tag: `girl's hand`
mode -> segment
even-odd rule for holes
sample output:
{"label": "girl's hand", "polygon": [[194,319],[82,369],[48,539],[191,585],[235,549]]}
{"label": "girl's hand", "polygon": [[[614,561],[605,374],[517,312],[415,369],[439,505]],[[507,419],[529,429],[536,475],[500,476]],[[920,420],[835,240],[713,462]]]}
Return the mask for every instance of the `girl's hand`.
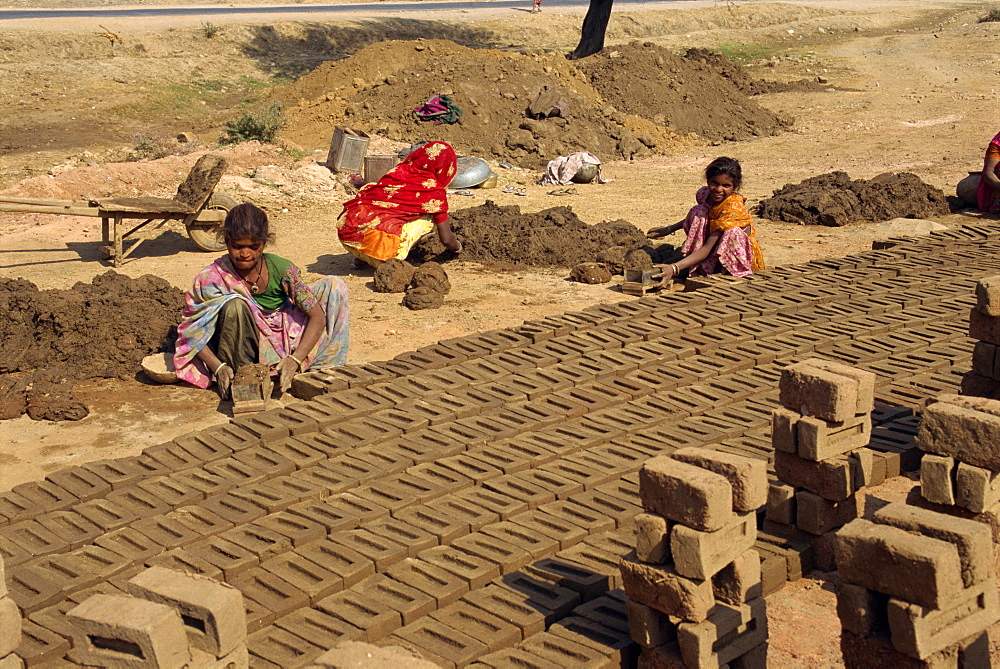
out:
{"label": "girl's hand", "polygon": [[235,375],[233,370],[227,363],[222,363],[215,371],[213,375],[217,384],[221,399],[228,399],[230,394],[233,380]]}
{"label": "girl's hand", "polygon": [[659,288],[665,288],[670,286],[672,279],[675,275],[674,266],[670,264],[654,264],[654,268],[660,269],[660,273],[652,277],[655,279],[660,279]]}
{"label": "girl's hand", "polygon": [[669,230],[670,226],[660,226],[649,229],[646,234],[647,238],[654,239],[664,237],[670,234],[672,232]]}
{"label": "girl's hand", "polygon": [[291,355],[282,359],[278,364],[276,368],[279,379],[279,386],[282,393],[286,392],[290,388],[294,376],[301,371],[299,361]]}

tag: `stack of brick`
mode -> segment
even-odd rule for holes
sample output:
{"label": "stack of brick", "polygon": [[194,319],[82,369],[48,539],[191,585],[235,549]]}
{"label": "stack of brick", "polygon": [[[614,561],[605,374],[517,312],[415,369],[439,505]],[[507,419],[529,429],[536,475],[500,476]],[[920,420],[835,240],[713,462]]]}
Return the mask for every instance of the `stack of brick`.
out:
{"label": "stack of brick", "polygon": [[980,279],[976,287],[977,305],[971,309],[969,336],[977,341],[973,350],[972,370],[962,378],[962,394],[996,399],[1000,399],[1000,275]]}
{"label": "stack of brick", "polygon": [[990,667],[988,630],[1000,617],[1000,599],[993,573],[993,553],[990,529],[983,524],[900,503],[892,503],[875,512],[872,521],[856,519],[837,532],[836,549],[840,580],[837,608],[842,627],[841,645],[846,667]]}
{"label": "stack of brick", "polygon": [[640,471],[639,493],[644,512],[636,516],[636,549],[620,562],[631,636],[642,648],[639,667],[718,667],[729,663],[733,667],[763,667],[767,651],[767,618],[761,587],[760,557],[753,547],[757,536],[756,513],[766,500],[767,485],[765,461],[699,448],[683,448],[668,456],[658,456],[644,463]]}
{"label": "stack of brick", "polygon": [[994,541],[1000,541],[1000,452],[996,449],[1000,441],[1000,400],[945,394],[923,411],[917,437],[918,446],[924,453],[921,463],[919,497],[915,494],[910,498],[913,503],[924,506],[931,502],[933,509],[971,518],[989,524],[993,529]]}
{"label": "stack of brick", "polygon": [[831,532],[861,515],[864,508],[864,488],[874,483],[875,455],[867,448],[872,432],[871,413],[874,407],[875,374],[837,363],[812,358],[783,368],[779,384],[779,400],[782,406],[772,412],[772,443],[775,457],[774,466],[779,483],[770,485],[767,497],[765,531],[789,537],[798,531],[805,532],[812,542],[815,566],[824,571],[833,571],[833,538]]}
{"label": "stack of brick", "polygon": [[22,618],[20,610],[16,603],[8,594],[5,575],[4,560],[0,557],[0,669],[21,669],[24,665],[22,660],[14,651],[21,645],[22,637]]}
{"label": "stack of brick", "polygon": [[242,593],[231,586],[206,577],[153,566],[133,577],[126,585],[131,596],[112,594],[95,594],[66,613],[72,627],[72,649],[68,657],[76,663],[91,666],[113,666],[146,667],[150,669],[245,669],[249,663],[246,639],[246,621]]}

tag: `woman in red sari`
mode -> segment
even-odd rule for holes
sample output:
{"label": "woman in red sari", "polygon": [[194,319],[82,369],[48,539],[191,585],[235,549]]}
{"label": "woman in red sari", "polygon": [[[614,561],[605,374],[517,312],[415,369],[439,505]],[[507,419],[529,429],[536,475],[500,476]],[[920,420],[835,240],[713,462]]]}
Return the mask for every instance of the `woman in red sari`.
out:
{"label": "woman in red sari", "polygon": [[457,157],[452,147],[445,142],[432,141],[414,150],[399,164],[377,182],[363,187],[358,196],[346,202],[338,222],[338,236],[345,249],[358,260],[376,267],[390,258],[405,259],[418,239],[435,229],[442,244],[456,254],[462,250],[462,244],[453,233],[448,220],[448,204],[446,190],[457,170]]}
{"label": "woman in red sari", "polygon": [[985,212],[1000,213],[1000,134],[998,134],[990,141],[985,155],[983,168],[977,192],[977,208]]}

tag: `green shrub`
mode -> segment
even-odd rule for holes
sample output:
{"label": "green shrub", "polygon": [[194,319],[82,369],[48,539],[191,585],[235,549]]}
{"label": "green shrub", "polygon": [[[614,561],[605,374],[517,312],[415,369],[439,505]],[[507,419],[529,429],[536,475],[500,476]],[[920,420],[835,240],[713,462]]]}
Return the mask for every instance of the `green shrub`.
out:
{"label": "green shrub", "polygon": [[210,22],[202,22],[202,31],[204,35],[207,39],[211,39],[213,37],[221,31],[221,26],[217,26]]}
{"label": "green shrub", "polygon": [[238,118],[227,121],[224,126],[224,135],[219,141],[223,144],[232,144],[254,140],[266,143],[273,143],[277,133],[285,124],[282,105],[278,102],[273,102],[260,111],[246,111]]}
{"label": "green shrub", "polygon": [[142,132],[138,132],[133,135],[134,147],[130,150],[126,156],[126,161],[133,162],[144,160],[162,158],[170,153],[160,138],[146,134]]}
{"label": "green shrub", "polygon": [[991,9],[987,15],[979,19],[979,23],[988,22],[1000,22],[1000,9]]}

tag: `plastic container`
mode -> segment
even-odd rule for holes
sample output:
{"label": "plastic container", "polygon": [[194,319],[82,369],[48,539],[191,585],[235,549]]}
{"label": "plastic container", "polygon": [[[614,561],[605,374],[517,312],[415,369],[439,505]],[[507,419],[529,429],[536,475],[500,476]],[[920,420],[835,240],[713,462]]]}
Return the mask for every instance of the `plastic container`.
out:
{"label": "plastic container", "polygon": [[377,181],[400,162],[399,156],[395,154],[390,154],[386,155],[372,155],[364,157],[364,174],[365,183],[373,183]]}
{"label": "plastic container", "polygon": [[477,186],[479,188],[496,188],[498,184],[498,175],[492,173],[486,180]]}
{"label": "plastic container", "polygon": [[328,168],[334,172],[360,172],[363,164],[370,138],[365,132],[337,126],[334,132],[326,163]]}

